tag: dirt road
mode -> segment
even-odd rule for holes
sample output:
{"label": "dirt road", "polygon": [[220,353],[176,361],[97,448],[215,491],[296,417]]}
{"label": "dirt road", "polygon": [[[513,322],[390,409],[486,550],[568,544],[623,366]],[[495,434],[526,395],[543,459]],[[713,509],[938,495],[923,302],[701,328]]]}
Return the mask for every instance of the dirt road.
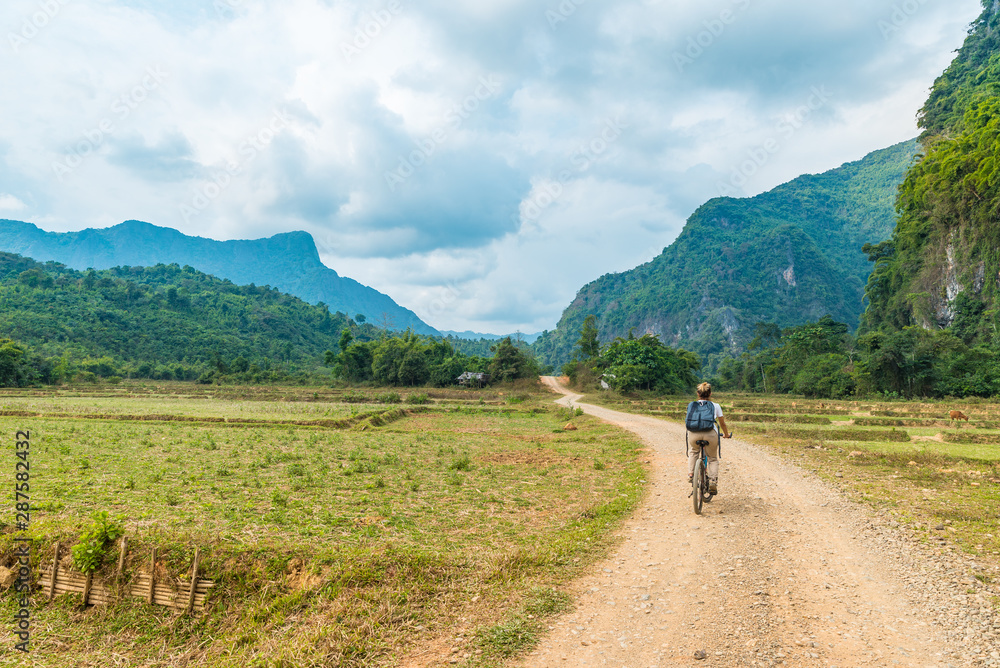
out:
{"label": "dirt road", "polygon": [[719,496],[696,517],[688,493],[683,425],[583,404],[551,377],[544,380],[555,391],[566,395],[559,403],[581,407],[588,413],[638,434],[650,448],[651,494],[624,528],[625,542],[617,553],[576,584],[576,609],[555,622],[543,644],[525,660],[525,667],[602,666],[637,668],[680,665],[727,666],[970,666],[960,652],[950,656],[944,641],[946,629],[932,625],[906,594],[899,559],[872,528],[877,522],[870,512],[850,502],[811,474],[736,439],[724,441]]}

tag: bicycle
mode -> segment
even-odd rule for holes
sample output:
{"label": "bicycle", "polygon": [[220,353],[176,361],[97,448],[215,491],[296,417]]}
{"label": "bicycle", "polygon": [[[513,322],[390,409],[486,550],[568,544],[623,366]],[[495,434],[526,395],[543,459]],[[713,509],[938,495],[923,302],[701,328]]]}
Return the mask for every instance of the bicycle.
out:
{"label": "bicycle", "polygon": [[700,448],[701,454],[696,462],[692,482],[692,493],[688,496],[693,499],[694,512],[699,516],[702,512],[703,504],[711,501],[714,496],[709,490],[709,481],[707,472],[708,458],[704,448],[709,445],[709,441],[702,439],[695,441],[695,445]]}
{"label": "bicycle", "polygon": [[[704,503],[711,502],[715,494],[709,491],[710,487],[707,471],[708,463],[708,457],[704,447],[709,445],[709,441],[702,439],[695,440],[695,445],[700,448],[701,454],[696,462],[692,480],[692,491],[689,497],[693,499],[694,512],[700,516]],[[722,436],[718,433],[719,443],[719,457],[721,460],[722,448]],[[728,436],[732,438],[732,432]]]}

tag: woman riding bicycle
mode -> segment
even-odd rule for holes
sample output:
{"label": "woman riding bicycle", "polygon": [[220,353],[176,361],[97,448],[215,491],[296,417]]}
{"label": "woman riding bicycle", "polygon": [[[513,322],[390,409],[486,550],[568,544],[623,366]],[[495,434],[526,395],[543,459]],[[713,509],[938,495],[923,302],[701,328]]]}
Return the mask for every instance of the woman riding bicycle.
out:
{"label": "woman riding bicycle", "polygon": [[[707,473],[709,478],[709,494],[718,494],[718,473],[719,433],[716,429],[712,428],[707,431],[688,431],[688,442],[692,443],[698,440],[708,441],[708,445],[704,449],[708,459]],[[692,402],[689,406],[688,414],[700,407],[705,407],[709,402],[714,410],[714,418],[721,428],[725,438],[731,438],[733,433],[728,429],[720,404],[710,401],[712,392],[711,386],[708,382],[700,384],[697,388],[698,401]],[[692,481],[696,463],[700,455],[700,448],[690,448],[689,459],[689,482]]]}

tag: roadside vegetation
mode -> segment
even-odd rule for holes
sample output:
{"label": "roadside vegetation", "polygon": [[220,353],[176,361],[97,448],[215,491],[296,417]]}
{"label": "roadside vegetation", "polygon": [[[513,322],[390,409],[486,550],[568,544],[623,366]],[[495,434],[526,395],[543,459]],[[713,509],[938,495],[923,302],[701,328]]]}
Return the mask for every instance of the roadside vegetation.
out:
{"label": "roadside vegetation", "polygon": [[573,359],[563,366],[563,372],[569,379],[572,385],[580,389],[590,389],[605,386],[620,392],[647,391],[669,394],[686,390],[697,382],[695,372],[702,366],[697,356],[687,351],[663,345],[658,337],[648,334],[636,338],[631,331],[627,339],[618,338],[602,348],[598,338],[597,322],[595,316],[588,316],[584,321]]}
{"label": "roadside vegetation", "polygon": [[[562,586],[612,547],[615,526],[636,506],[644,490],[643,448],[634,436],[555,405],[533,380],[481,390],[440,389],[218,388],[182,383],[4,391],[0,398],[0,419],[6,431],[31,430],[33,565],[51,564],[53,543],[62,541],[64,549],[86,542],[118,554],[111,539],[121,526],[131,542],[127,578],[140,574],[154,545],[168,576],[183,584],[195,544],[202,549],[202,576],[215,581],[205,613],[188,616],[149,606],[136,598],[80,610],[79,595],[34,599],[31,666],[102,665],[108,657],[149,666],[391,666],[412,655],[469,666],[502,666],[534,645],[546,619],[570,605]],[[13,566],[14,517],[11,505],[0,512],[0,566]],[[0,614],[11,619],[17,600],[10,589],[0,594]],[[9,627],[0,628],[0,646],[14,646]],[[116,567],[114,556],[102,560],[98,578]]]}
{"label": "roadside vegetation", "polygon": [[817,321],[783,329],[772,323],[758,323],[746,352],[737,357],[711,358],[707,367],[716,371],[706,374],[702,360],[692,352],[663,345],[657,336],[646,334],[638,338],[618,339],[602,346],[598,338],[597,318],[589,316],[581,329],[573,360],[562,368],[575,388],[588,392],[603,387],[621,392],[648,391],[667,395],[692,389],[700,373],[708,377],[717,391],[800,395],[810,398],[871,401],[919,398],[972,397],[986,398],[1000,396],[1000,349],[996,340],[979,337],[984,320],[965,317],[962,308],[973,303],[961,298],[956,299],[957,318],[949,328],[939,332],[911,326],[898,331],[867,331],[854,337],[847,326],[827,316]]}
{"label": "roadside vegetation", "polygon": [[849,334],[847,325],[826,317],[811,323],[785,329],[766,323],[756,325],[756,334],[744,354],[722,360],[718,365],[713,384],[721,390],[745,392],[793,393],[818,398],[846,399],[851,398],[884,399],[1000,396],[1000,351],[996,334],[981,338],[977,333],[989,325],[988,319],[979,318],[983,309],[970,299],[959,296],[955,301],[956,317],[952,325],[941,332],[913,326],[897,330],[866,330],[856,336]]}

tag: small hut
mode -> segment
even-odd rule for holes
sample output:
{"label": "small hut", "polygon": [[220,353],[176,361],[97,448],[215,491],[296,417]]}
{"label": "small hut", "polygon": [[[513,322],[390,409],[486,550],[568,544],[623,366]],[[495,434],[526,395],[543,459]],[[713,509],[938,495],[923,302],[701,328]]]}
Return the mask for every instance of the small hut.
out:
{"label": "small hut", "polygon": [[486,374],[481,372],[474,372],[466,371],[457,378],[459,384],[466,387],[474,386],[480,388],[486,383]]}

